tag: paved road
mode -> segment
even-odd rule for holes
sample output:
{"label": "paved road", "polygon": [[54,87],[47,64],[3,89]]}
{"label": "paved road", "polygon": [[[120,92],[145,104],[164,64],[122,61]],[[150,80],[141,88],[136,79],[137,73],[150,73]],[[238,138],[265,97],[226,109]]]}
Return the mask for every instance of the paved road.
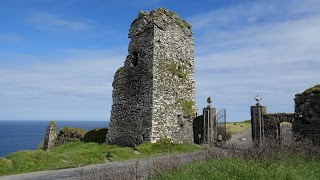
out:
{"label": "paved road", "polygon": [[241,133],[236,134],[232,134],[232,138],[227,142],[227,147],[234,146],[237,148],[243,149],[244,148],[248,148],[252,147],[253,143],[252,138],[252,134],[251,127],[249,127],[246,129]]}

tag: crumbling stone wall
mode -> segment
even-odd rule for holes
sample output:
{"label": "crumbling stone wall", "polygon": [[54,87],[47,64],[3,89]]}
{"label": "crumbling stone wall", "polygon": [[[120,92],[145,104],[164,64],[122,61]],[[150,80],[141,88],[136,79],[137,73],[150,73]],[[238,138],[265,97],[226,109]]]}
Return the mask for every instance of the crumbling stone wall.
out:
{"label": "crumbling stone wall", "polygon": [[[56,127],[56,123],[53,121],[51,121],[48,126],[46,130],[44,139],[41,143],[40,147],[42,146],[42,149],[46,151],[47,150],[53,147],[61,145],[70,142],[82,141],[89,142],[95,142],[96,138],[92,137],[91,133],[87,135],[86,131],[79,128],[71,128],[66,126],[62,128],[61,128],[59,132],[57,132]],[[107,131],[107,129],[104,129],[105,134]],[[102,134],[100,133],[101,136],[103,136],[103,132]],[[43,147],[42,144],[42,142],[43,143]]]}
{"label": "crumbling stone wall", "polygon": [[52,121],[51,121],[48,126],[46,130],[45,135],[43,142],[43,150],[45,150],[45,151],[49,149],[55,145],[57,136],[56,127],[56,123]]}
{"label": "crumbling stone wall", "polygon": [[[291,129],[292,131],[292,126],[283,128],[284,127],[283,123],[281,128],[281,123],[285,122],[292,123],[294,122],[294,114],[290,113],[278,113],[270,114],[272,113],[267,113],[267,110],[265,106],[261,106],[258,102],[255,106],[251,106],[251,112],[252,138],[256,145],[258,145],[261,141],[262,140],[274,141],[279,142],[284,138],[288,141],[293,138],[292,136]],[[290,131],[290,134],[289,132],[285,131]]]}
{"label": "crumbling stone wall", "polygon": [[302,93],[300,94],[296,94],[294,99],[295,103],[295,121],[293,124],[293,130],[297,139],[308,139],[319,143],[320,141],[320,85],[318,85],[308,89]]}
{"label": "crumbling stone wall", "polygon": [[57,142],[56,144],[57,146],[70,142],[74,142],[81,141],[84,137],[86,135],[86,131],[83,130],[79,128],[71,128],[66,126],[62,128],[61,128],[56,141]]}
{"label": "crumbling stone wall", "polygon": [[159,8],[149,12],[140,12],[137,18],[132,23],[129,32],[130,41],[128,51],[128,55],[123,67],[119,68],[114,77],[113,88],[113,101],[109,129],[106,141],[109,144],[114,144],[133,147],[145,141],[155,142],[162,137],[171,138],[173,142],[177,143],[188,142],[193,143],[193,135],[192,124],[196,113],[194,71],[194,51],[192,33],[190,25],[173,12],[163,8]]}
{"label": "crumbling stone wall", "polygon": [[293,123],[294,121],[294,114],[292,113],[276,113],[274,114],[263,114],[262,117],[263,130],[263,134],[265,138],[279,140],[281,131],[280,130],[280,123],[284,122]]}
{"label": "crumbling stone wall", "polygon": [[[266,138],[279,140],[281,133],[280,123],[285,122],[292,123],[292,131],[288,134],[292,134],[294,139],[297,140],[307,139],[316,143],[320,145],[320,84],[310,88],[301,93],[295,95],[295,113],[293,114],[287,113],[267,114],[263,111],[261,129],[264,131],[260,134],[261,138]],[[256,129],[252,128],[253,135],[256,131]],[[252,116],[252,120],[255,118]]]}

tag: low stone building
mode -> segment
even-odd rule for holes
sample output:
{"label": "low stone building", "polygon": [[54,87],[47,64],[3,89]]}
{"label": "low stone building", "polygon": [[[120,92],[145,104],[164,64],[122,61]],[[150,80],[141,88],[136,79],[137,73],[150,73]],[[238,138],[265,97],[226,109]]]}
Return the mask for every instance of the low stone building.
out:
{"label": "low stone building", "polygon": [[138,17],[132,23],[129,32],[130,44],[129,42],[128,54],[123,67],[120,67],[114,76],[113,89],[113,101],[109,129],[106,140],[107,144],[116,144],[122,146],[134,147],[144,141],[155,142],[162,137],[169,138],[175,143],[189,142],[193,143],[193,136],[192,123],[196,115],[195,92],[194,69],[194,50],[192,33],[190,25],[175,13],[163,8],[159,8],[149,12],[139,12]]}

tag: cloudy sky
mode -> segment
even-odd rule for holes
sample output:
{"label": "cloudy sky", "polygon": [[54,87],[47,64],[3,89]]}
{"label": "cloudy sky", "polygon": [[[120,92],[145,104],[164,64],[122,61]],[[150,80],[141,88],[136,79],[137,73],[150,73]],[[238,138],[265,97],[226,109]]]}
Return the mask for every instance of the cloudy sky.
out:
{"label": "cloudy sky", "polygon": [[195,43],[195,71],[197,104],[200,115],[202,108],[206,106],[206,97],[211,96],[214,105],[217,109],[226,108],[228,121],[242,121],[250,118],[250,106],[255,104],[254,98],[258,93],[262,98],[262,102],[270,113],[283,112],[294,112],[294,95],[320,83],[320,0],[268,0],[264,1],[254,0],[200,0],[120,0],[114,1],[92,0],[66,0],[62,1],[46,0],[0,0],[0,120],[98,120],[105,121],[109,120],[112,102],[112,86],[113,76],[118,67],[122,66],[126,57],[129,40],[127,36],[130,25],[140,10],[149,11],[158,7],[165,7],[175,12],[192,25]]}

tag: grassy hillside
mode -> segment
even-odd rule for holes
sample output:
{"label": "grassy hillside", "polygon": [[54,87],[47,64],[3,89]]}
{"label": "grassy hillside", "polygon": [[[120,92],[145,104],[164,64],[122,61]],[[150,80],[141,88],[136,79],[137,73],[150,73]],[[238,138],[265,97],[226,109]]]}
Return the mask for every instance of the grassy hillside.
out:
{"label": "grassy hillside", "polygon": [[169,153],[179,153],[200,150],[200,148],[194,145],[186,144],[158,144],[144,143],[136,148],[139,153],[135,153],[133,148],[125,148],[116,146],[104,145],[100,145],[96,143],[72,142],[50,149],[50,151],[36,150],[21,151],[10,154],[4,158],[0,158],[0,176],[4,175],[46,170],[67,168],[95,164],[104,163],[109,160],[116,161],[138,158]]}
{"label": "grassy hillside", "polygon": [[251,121],[250,121],[246,120],[248,121],[238,122],[227,122],[226,124],[227,132],[230,132],[231,134],[235,134],[243,132],[244,130],[250,127],[251,127]]}

